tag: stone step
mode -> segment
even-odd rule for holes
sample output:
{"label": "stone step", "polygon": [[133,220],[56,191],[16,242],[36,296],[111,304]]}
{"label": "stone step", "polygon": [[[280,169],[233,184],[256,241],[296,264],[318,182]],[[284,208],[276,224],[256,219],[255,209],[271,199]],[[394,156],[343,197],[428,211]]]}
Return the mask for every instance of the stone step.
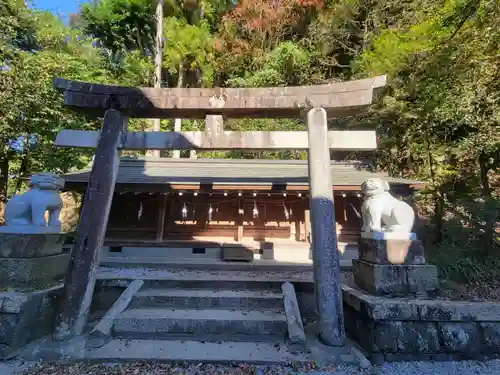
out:
{"label": "stone step", "polygon": [[130,308],[154,307],[165,308],[204,309],[251,309],[272,308],[279,309],[283,307],[283,298],[281,293],[263,290],[216,290],[192,289],[188,290],[184,289],[144,289],[135,294],[130,304]]}
{"label": "stone step", "polygon": [[267,290],[276,292],[280,291],[282,282],[278,281],[261,281],[239,280],[211,279],[213,280],[145,280],[144,287],[148,289],[180,289],[189,290],[196,289],[200,290],[217,291],[233,290],[240,291],[250,290],[251,291],[262,291]]}
{"label": "stone step", "polygon": [[239,341],[276,341],[277,338],[283,340],[287,331],[286,317],[281,309],[251,310],[178,309],[177,309],[137,308],[124,311],[114,322],[113,333],[116,338],[149,339],[192,339],[198,341],[220,341],[224,340]]}
{"label": "stone step", "polygon": [[[253,271],[276,272],[288,271],[293,272],[312,272],[312,260],[301,262],[292,262],[269,260],[262,260],[258,259],[251,262],[225,262],[221,260],[198,258],[185,258],[181,259],[162,257],[152,257],[130,256],[114,255],[112,256],[103,256],[100,261],[100,266],[108,268],[118,268],[123,269],[140,267],[154,270],[171,269],[180,269],[198,271]],[[352,258],[357,258],[357,256],[349,256],[345,259],[340,259],[339,263],[342,271],[350,271],[352,268]]]}
{"label": "stone step", "polygon": [[[144,280],[143,289],[149,288],[162,289],[201,289],[224,290],[267,290],[280,292],[282,283],[287,281],[293,284],[297,293],[314,293],[313,275],[312,270],[308,272],[282,271],[278,272],[254,271],[201,271],[173,269],[163,269],[127,268],[123,269],[100,267],[97,276],[97,288],[116,287],[125,288],[134,280],[139,279]],[[351,272],[341,272],[341,283],[347,284],[351,282],[352,276]]]}
{"label": "stone step", "polygon": [[[89,362],[110,362],[137,361],[176,362],[224,364],[235,363],[248,363],[266,365],[270,365],[311,362],[312,358],[306,353],[292,351],[282,344],[262,342],[236,342],[232,341],[214,342],[205,342],[185,340],[156,340],[116,339],[102,347],[84,351],[84,359]],[[336,356],[344,362],[350,362],[357,365],[356,357],[342,348],[342,357]],[[204,373],[202,368],[200,373]]]}

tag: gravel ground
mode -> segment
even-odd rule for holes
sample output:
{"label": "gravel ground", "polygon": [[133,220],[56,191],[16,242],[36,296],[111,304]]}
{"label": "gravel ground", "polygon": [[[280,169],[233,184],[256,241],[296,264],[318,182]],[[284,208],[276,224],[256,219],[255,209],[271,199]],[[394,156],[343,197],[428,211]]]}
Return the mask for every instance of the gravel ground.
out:
{"label": "gravel ground", "polygon": [[24,363],[16,361],[6,362],[0,362],[0,375],[166,375],[170,374],[183,375],[223,375],[227,374],[242,375],[260,375],[301,374],[324,375],[330,374],[347,375],[473,375],[487,375],[500,374],[500,360],[480,362],[473,361],[453,362],[407,362],[389,363],[379,367],[373,367],[366,369],[351,367],[323,368],[313,368],[309,366],[299,368],[275,366],[271,367],[264,367],[244,365],[238,365],[233,367],[204,364],[193,365],[181,364],[150,364],[146,363],[132,364],[112,364],[90,365],[83,364],[63,365]]}

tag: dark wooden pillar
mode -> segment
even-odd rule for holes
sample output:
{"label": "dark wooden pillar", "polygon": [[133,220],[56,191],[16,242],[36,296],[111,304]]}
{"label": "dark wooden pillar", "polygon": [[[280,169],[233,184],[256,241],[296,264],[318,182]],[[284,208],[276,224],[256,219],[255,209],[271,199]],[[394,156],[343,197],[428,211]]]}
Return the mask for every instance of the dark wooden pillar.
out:
{"label": "dark wooden pillar", "polygon": [[299,219],[295,219],[294,221],[295,231],[295,241],[300,242],[302,237],[301,228],[301,222]]}
{"label": "dark wooden pillar", "polygon": [[127,119],[121,116],[119,110],[109,109],[104,116],[104,122],[91,171],[71,257],[70,264],[66,275],[64,288],[59,311],[56,322],[55,339],[63,340],[82,333],[87,321],[88,314],[93,294],[99,262],[99,256],[105,236],[120,160],[120,153],[119,148],[125,138],[127,125]]}
{"label": "dark wooden pillar", "polygon": [[157,231],[157,235],[156,239],[158,242],[163,241],[164,230],[165,226],[165,220],[167,197],[166,195],[160,195],[159,209],[158,212]]}
{"label": "dark wooden pillar", "polygon": [[337,250],[337,240],[335,224],[335,214],[331,173],[331,167],[328,140],[327,123],[327,115],[324,108],[313,108],[308,113],[307,117],[308,137],[309,143],[308,158],[310,197],[313,268],[318,316],[318,332],[321,339],[325,344],[332,346],[341,346],[345,344],[345,333],[343,312],[339,258]]}

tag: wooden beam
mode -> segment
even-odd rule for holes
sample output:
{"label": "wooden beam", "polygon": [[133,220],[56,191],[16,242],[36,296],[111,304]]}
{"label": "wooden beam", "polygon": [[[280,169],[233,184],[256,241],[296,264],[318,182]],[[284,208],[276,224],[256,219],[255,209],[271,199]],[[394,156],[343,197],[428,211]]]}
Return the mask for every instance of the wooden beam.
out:
{"label": "wooden beam", "polygon": [[241,190],[242,191],[268,191],[272,190],[273,185],[270,181],[270,183],[266,183],[257,185],[247,184],[249,183],[241,184],[216,183],[211,184],[213,186],[212,190],[220,190],[237,191]]}
{"label": "wooden beam", "polygon": [[[307,132],[293,131],[267,131],[229,132],[217,133],[195,132],[128,132],[124,141],[120,146],[121,149],[135,150],[154,149],[185,149],[208,150],[249,149],[247,150],[308,149],[308,143]],[[377,149],[376,131],[329,131],[328,136],[328,145],[330,149],[339,150],[368,151]],[[56,137],[55,145],[61,147],[96,148],[99,137],[100,131],[61,130]]]}
{"label": "wooden beam", "polygon": [[54,87],[64,93],[64,104],[72,107],[86,109],[95,109],[97,113],[102,112],[114,105],[119,107],[121,111],[131,117],[203,118],[207,115],[223,115],[230,117],[298,117],[305,110],[315,107],[324,107],[330,115],[341,116],[356,114],[366,109],[372,104],[373,91],[385,86],[386,80],[385,75],[371,78],[354,81],[311,86],[254,88],[213,88],[209,89],[191,88],[160,88],[126,87],[71,81],[59,78],[54,79]]}
{"label": "wooden beam", "polygon": [[118,146],[126,132],[127,121],[117,110],[111,109],[106,112],[102,132],[95,155],[95,160],[92,167],[75,240],[71,254],[71,261],[67,272],[59,311],[56,322],[55,339],[63,340],[82,333],[86,324],[95,285],[97,269],[99,264],[99,254],[104,242],[113,195],[120,162],[120,153]]}
{"label": "wooden beam", "polygon": [[[334,192],[335,191],[360,191],[361,189],[360,185],[335,185],[332,187]],[[308,191],[309,189],[309,185],[307,184],[300,185],[296,184],[291,185],[287,184],[286,189],[287,192],[300,191]]]}

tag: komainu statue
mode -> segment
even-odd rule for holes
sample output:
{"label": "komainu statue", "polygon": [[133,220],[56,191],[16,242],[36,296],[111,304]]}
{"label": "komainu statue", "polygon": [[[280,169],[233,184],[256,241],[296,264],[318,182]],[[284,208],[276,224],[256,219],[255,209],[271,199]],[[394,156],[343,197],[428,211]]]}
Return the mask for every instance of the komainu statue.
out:
{"label": "komainu statue", "polygon": [[410,205],[393,197],[389,192],[389,184],[385,181],[378,178],[372,178],[365,181],[361,186],[361,190],[365,197],[362,207],[362,219],[363,221],[362,232],[386,232],[411,233],[415,219],[415,215],[414,211]]}
{"label": "komainu statue", "polygon": [[[5,220],[7,226],[39,226],[60,227],[59,215],[62,207],[62,200],[59,195],[59,190],[64,187],[64,180],[55,174],[49,173],[40,173],[32,176],[29,183],[30,189],[22,194],[13,196],[7,203],[5,209]],[[49,212],[49,219],[47,224],[45,217],[46,210]]]}

